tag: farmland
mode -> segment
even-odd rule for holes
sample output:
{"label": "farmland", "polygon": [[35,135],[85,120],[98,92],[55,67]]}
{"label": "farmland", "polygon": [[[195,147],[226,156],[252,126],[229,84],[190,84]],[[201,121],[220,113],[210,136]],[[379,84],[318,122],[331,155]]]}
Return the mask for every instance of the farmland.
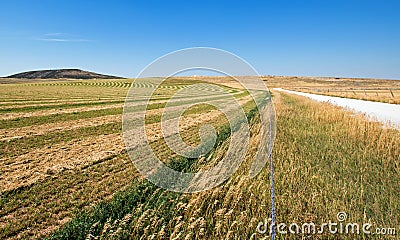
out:
{"label": "farmland", "polygon": [[[230,131],[227,119],[216,109],[207,105],[198,105],[187,110],[183,116],[180,134],[185,142],[195,145],[199,142],[198,129],[207,122],[217,129],[217,142],[209,155],[195,159],[180,157],[172,151],[161,137],[161,114],[169,97],[194,83],[215,83],[232,94],[243,107],[250,124],[250,147],[240,168],[223,184],[208,191],[190,194],[171,192],[158,187],[141,177],[128,156],[122,134],[122,115],[126,94],[131,86],[138,90],[152,87],[152,79],[81,80],[9,83],[0,85],[0,157],[0,181],[1,185],[0,214],[0,238],[4,238],[99,239],[255,239],[267,237],[256,231],[258,223],[269,217],[271,200],[268,166],[254,178],[249,178],[248,173],[260,140],[260,121],[253,102],[245,90],[228,78],[194,77],[182,77],[167,80],[155,93],[147,106],[146,127],[152,149],[168,165],[176,170],[189,172],[203,170],[218,162],[229,147]],[[398,130],[383,128],[378,124],[334,106],[279,92],[272,92],[277,118],[277,132],[274,149],[277,221],[288,223],[314,222],[319,223],[336,220],[336,213],[345,211],[352,222],[368,222],[375,226],[399,228],[400,196],[400,134]],[[400,103],[400,83],[393,81],[384,82],[353,80],[335,81],[331,79],[264,77],[265,82],[270,88],[279,87],[296,90],[394,103]],[[323,237],[335,239],[334,234]],[[130,99],[137,102],[143,99]]]}
{"label": "farmland", "polygon": [[299,78],[290,80],[286,79],[278,82],[276,78],[265,78],[276,85],[282,85],[292,90],[317,94],[321,94],[331,96],[364,100],[382,102],[394,104],[400,104],[400,85],[399,81],[395,80],[364,79],[339,78]]}

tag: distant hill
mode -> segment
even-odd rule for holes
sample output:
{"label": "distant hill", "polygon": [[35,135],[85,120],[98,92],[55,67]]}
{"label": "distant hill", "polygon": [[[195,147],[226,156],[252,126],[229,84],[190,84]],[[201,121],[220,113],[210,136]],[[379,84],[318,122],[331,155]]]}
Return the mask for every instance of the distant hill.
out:
{"label": "distant hill", "polygon": [[78,69],[58,69],[56,70],[45,70],[31,71],[15,74],[9,76],[5,78],[29,79],[117,79],[122,77],[106,75],[96,73],[87,71],[85,71]]}

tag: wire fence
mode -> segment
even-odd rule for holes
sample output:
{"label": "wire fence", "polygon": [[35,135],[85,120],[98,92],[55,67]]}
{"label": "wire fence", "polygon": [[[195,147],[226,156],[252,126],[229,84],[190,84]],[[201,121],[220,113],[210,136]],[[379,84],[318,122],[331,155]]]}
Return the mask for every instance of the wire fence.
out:
{"label": "wire fence", "polygon": [[384,102],[396,104],[400,104],[400,88],[367,88],[363,89],[359,88],[326,88],[304,87],[293,87],[291,90],[310,93],[327,95],[340,97],[360,99],[364,100]]}

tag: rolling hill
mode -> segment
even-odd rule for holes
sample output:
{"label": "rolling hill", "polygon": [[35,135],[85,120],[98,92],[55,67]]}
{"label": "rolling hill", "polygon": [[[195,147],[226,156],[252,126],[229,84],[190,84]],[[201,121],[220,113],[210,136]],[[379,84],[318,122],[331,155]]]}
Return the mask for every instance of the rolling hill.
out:
{"label": "rolling hill", "polygon": [[6,78],[29,79],[117,79],[122,77],[106,75],[96,73],[82,70],[78,69],[57,69],[55,70],[41,70],[24,72],[8,76]]}

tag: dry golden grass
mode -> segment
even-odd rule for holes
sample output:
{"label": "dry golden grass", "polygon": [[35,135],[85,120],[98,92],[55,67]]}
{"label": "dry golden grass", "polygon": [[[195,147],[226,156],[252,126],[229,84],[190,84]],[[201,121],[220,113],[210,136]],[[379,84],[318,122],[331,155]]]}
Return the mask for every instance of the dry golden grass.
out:
{"label": "dry golden grass", "polygon": [[393,104],[400,104],[400,88],[396,89],[378,89],[380,88],[373,89],[351,88],[308,88],[298,87],[296,88],[290,88],[290,89],[298,91],[324,95],[340,97],[347,98],[351,98],[370,101],[383,102]]}

